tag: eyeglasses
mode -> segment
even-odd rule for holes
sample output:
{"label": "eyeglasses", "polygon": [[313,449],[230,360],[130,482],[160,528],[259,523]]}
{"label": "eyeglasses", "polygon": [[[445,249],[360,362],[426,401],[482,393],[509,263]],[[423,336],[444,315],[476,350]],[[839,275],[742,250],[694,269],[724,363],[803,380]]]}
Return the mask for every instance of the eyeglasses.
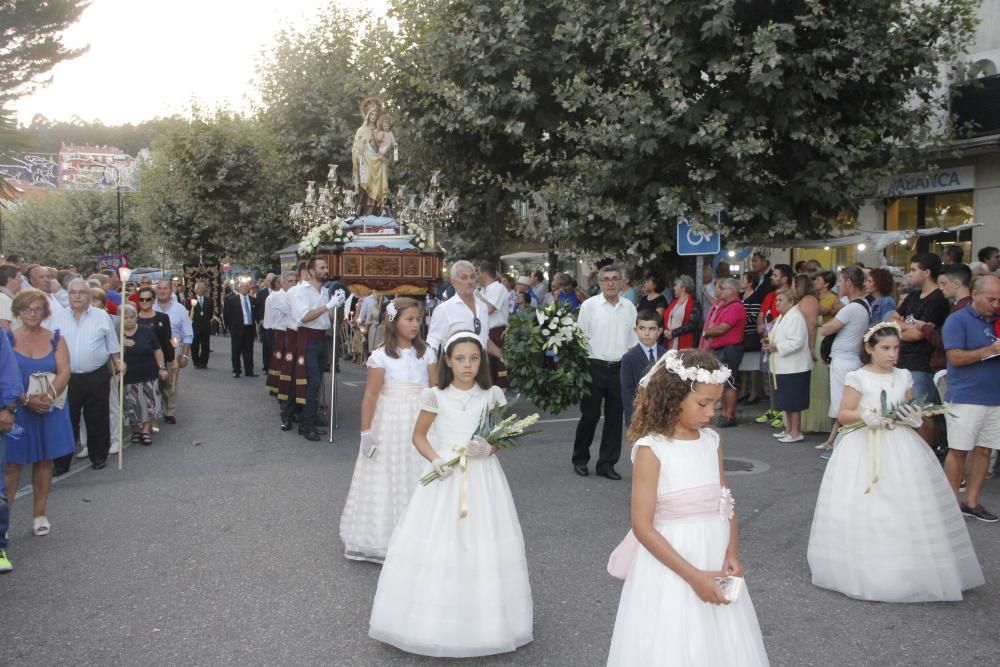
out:
{"label": "eyeglasses", "polygon": [[148,297],[139,297],[138,300],[140,302],[151,302],[155,299]]}
{"label": "eyeglasses", "polygon": [[474,327],[474,333],[478,335],[481,333],[482,324],[479,318],[475,317],[473,321]]}
{"label": "eyeglasses", "polygon": [[21,308],[19,312],[22,314],[44,314],[45,310],[45,306],[40,306],[32,307],[26,306]]}

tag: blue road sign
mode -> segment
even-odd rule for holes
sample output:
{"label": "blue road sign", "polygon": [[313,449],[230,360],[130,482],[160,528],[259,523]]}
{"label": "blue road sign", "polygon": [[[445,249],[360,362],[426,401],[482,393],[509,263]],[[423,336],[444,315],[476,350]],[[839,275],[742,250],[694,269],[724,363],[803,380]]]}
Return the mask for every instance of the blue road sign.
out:
{"label": "blue road sign", "polygon": [[721,249],[721,234],[717,231],[713,231],[707,234],[695,229],[687,219],[681,219],[677,226],[677,253],[682,256],[689,255],[713,255],[719,253]]}

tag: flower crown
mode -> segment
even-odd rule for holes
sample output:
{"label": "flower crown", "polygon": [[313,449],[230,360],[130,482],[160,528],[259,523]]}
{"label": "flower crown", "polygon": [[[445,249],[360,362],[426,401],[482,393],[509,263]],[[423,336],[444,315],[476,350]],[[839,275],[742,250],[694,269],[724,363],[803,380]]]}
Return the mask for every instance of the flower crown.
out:
{"label": "flower crown", "polygon": [[390,302],[386,308],[387,319],[389,322],[393,322],[398,312],[394,302]]}
{"label": "flower crown", "polygon": [[723,384],[729,381],[732,371],[724,365],[720,369],[712,371],[699,367],[691,367],[685,366],[678,351],[671,349],[656,361],[639,382],[639,387],[646,388],[654,375],[660,368],[664,368],[668,371],[693,384],[697,382],[703,384]]}
{"label": "flower crown", "polygon": [[871,338],[877,331],[888,328],[894,329],[897,335],[901,335],[901,328],[897,322],[880,322],[869,328],[863,337],[863,342],[867,344]]}

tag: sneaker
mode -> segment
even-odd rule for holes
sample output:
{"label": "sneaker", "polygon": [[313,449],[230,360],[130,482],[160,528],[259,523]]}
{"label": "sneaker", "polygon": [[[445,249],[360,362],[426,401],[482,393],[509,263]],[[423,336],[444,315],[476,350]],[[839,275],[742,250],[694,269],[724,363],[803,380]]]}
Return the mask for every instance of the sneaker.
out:
{"label": "sneaker", "polygon": [[779,414],[775,410],[769,409],[767,411],[754,419],[755,422],[761,424],[767,423],[774,420]]}
{"label": "sneaker", "polygon": [[75,457],[81,459],[89,457],[89,451],[86,445],[82,447],[80,452],[75,455]]}
{"label": "sneaker", "polygon": [[787,436],[787,432],[783,430],[779,431],[778,431],[771,434],[773,438],[783,438]]}
{"label": "sneaker", "polygon": [[820,459],[828,461],[832,456],[832,451],[828,451],[820,454],[819,457]]}
{"label": "sneaker", "polygon": [[3,574],[12,571],[13,567],[12,564],[7,555],[6,550],[0,550],[0,574]]}
{"label": "sneaker", "polygon": [[772,428],[784,429],[785,425],[783,417],[779,412],[779,416],[774,419],[774,420],[769,423]]}
{"label": "sneaker", "polygon": [[977,504],[974,508],[971,508],[962,502],[960,505],[962,514],[968,517],[971,517],[987,523],[994,523],[1000,520],[997,516],[988,510],[985,509],[981,504]]}

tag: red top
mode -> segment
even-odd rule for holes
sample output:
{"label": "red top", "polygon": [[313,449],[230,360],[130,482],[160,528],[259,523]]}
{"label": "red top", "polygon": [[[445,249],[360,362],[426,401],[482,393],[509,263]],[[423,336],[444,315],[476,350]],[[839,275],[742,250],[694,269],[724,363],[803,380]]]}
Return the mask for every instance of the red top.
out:
{"label": "red top", "polygon": [[704,341],[708,341],[708,348],[716,349],[732,345],[739,345],[743,341],[746,318],[746,311],[741,301],[737,299],[723,305],[715,304],[710,310],[705,322],[705,330],[720,324],[730,324],[730,329],[720,336],[702,339],[705,348]]}

